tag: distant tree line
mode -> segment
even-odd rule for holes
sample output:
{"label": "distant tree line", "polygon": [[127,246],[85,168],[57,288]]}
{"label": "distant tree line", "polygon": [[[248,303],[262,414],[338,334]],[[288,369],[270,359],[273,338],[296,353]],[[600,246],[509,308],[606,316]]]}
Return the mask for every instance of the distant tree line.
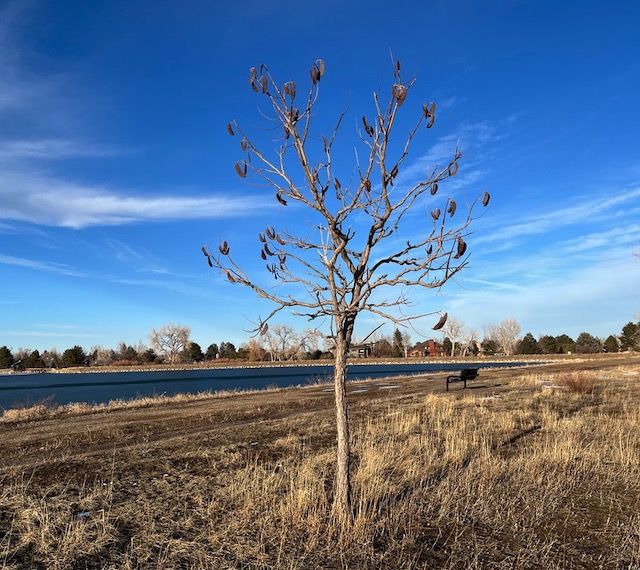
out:
{"label": "distant tree line", "polygon": [[[298,332],[288,325],[273,325],[266,334],[251,338],[237,349],[234,343],[227,341],[212,343],[205,350],[197,343],[190,340],[190,327],[169,323],[149,333],[150,346],[143,343],[132,345],[121,342],[115,350],[95,345],[87,352],[78,344],[61,352],[54,348],[42,352],[23,348],[13,351],[5,345],[0,347],[0,369],[8,369],[17,364],[29,369],[89,366],[136,366],[166,363],[193,363],[234,360],[278,362],[327,359],[332,357],[329,350],[320,346],[324,338],[317,331],[307,330]],[[488,325],[481,340],[477,331],[465,328],[463,323],[450,316],[442,341],[445,353],[452,356],[564,354],[573,353],[584,354],[640,351],[640,322],[627,322],[619,335],[609,335],[605,340],[582,331],[575,340],[567,335],[542,335],[537,339],[530,331],[520,337],[520,327],[516,319],[508,319],[495,325]],[[391,336],[379,335],[368,342],[371,358],[397,358],[406,356],[412,347],[409,335],[396,328]]]}

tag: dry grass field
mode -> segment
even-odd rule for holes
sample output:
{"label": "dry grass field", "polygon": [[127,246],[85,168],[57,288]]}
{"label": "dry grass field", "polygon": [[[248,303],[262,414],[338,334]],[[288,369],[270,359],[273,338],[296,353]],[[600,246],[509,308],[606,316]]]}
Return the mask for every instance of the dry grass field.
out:
{"label": "dry grass field", "polygon": [[0,569],[310,569],[314,568],[473,569],[640,569],[640,358],[629,355],[573,360],[521,369],[483,370],[465,391],[457,383],[444,393],[444,374],[350,384],[353,449],[354,527],[341,533],[331,519],[334,435],[332,394],[325,385],[242,394],[175,398],[106,407],[70,406],[56,410],[41,407],[6,412],[0,419]]}

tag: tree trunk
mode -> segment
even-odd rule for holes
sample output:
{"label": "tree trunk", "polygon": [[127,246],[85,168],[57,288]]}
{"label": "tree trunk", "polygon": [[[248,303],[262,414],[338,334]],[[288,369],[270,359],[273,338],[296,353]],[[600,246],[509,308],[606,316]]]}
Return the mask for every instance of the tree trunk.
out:
{"label": "tree trunk", "polygon": [[346,395],[347,359],[350,341],[340,331],[336,336],[335,346],[336,350],[334,372],[334,377],[336,412],[337,442],[337,450],[336,473],[334,488],[333,514],[341,525],[348,526],[352,521],[350,475],[349,465],[350,461],[350,444],[348,414]]}

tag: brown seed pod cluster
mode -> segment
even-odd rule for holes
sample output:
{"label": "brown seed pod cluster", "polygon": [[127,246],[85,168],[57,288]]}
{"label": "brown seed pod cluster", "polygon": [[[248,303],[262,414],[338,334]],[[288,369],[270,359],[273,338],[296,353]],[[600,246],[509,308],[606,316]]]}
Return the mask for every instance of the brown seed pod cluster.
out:
{"label": "brown seed pod cluster", "polygon": [[433,101],[431,103],[423,105],[423,110],[425,118],[428,119],[427,128],[431,128],[435,121],[435,113],[436,105]]}
{"label": "brown seed pod cluster", "polygon": [[204,246],[201,249],[203,254],[207,260],[209,266],[213,268],[213,264],[211,260],[211,254],[208,249]]}
{"label": "brown seed pod cluster", "polygon": [[311,80],[314,85],[318,83],[324,74],[325,70],[325,65],[324,60],[318,59],[313,65],[310,71]]}
{"label": "brown seed pod cluster", "polygon": [[408,89],[404,84],[397,83],[392,86],[392,97],[397,100],[397,106],[401,106],[407,97]]}
{"label": "brown seed pod cluster", "polygon": [[286,83],[285,82],[283,89],[283,90],[285,94],[290,96],[291,100],[292,101],[293,101],[296,95],[296,86],[295,82],[291,81],[290,81]]}

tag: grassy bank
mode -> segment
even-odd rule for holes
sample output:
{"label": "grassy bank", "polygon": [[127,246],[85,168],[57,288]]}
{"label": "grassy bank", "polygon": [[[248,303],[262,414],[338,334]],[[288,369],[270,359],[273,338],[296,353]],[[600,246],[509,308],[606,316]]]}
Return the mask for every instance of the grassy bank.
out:
{"label": "grassy bank", "polygon": [[115,411],[86,418],[81,415],[15,419],[0,425],[5,446],[0,465],[0,568],[78,569],[83,568],[519,568],[523,569],[640,568],[640,366],[636,363],[586,370],[567,362],[567,368],[486,372],[480,388],[443,393],[441,380],[407,381],[405,388],[371,391],[368,397],[352,396],[354,524],[345,535],[333,524],[330,513],[334,450],[334,428],[330,394],[323,396],[320,387],[180,402],[154,409],[152,421],[143,409]]}

